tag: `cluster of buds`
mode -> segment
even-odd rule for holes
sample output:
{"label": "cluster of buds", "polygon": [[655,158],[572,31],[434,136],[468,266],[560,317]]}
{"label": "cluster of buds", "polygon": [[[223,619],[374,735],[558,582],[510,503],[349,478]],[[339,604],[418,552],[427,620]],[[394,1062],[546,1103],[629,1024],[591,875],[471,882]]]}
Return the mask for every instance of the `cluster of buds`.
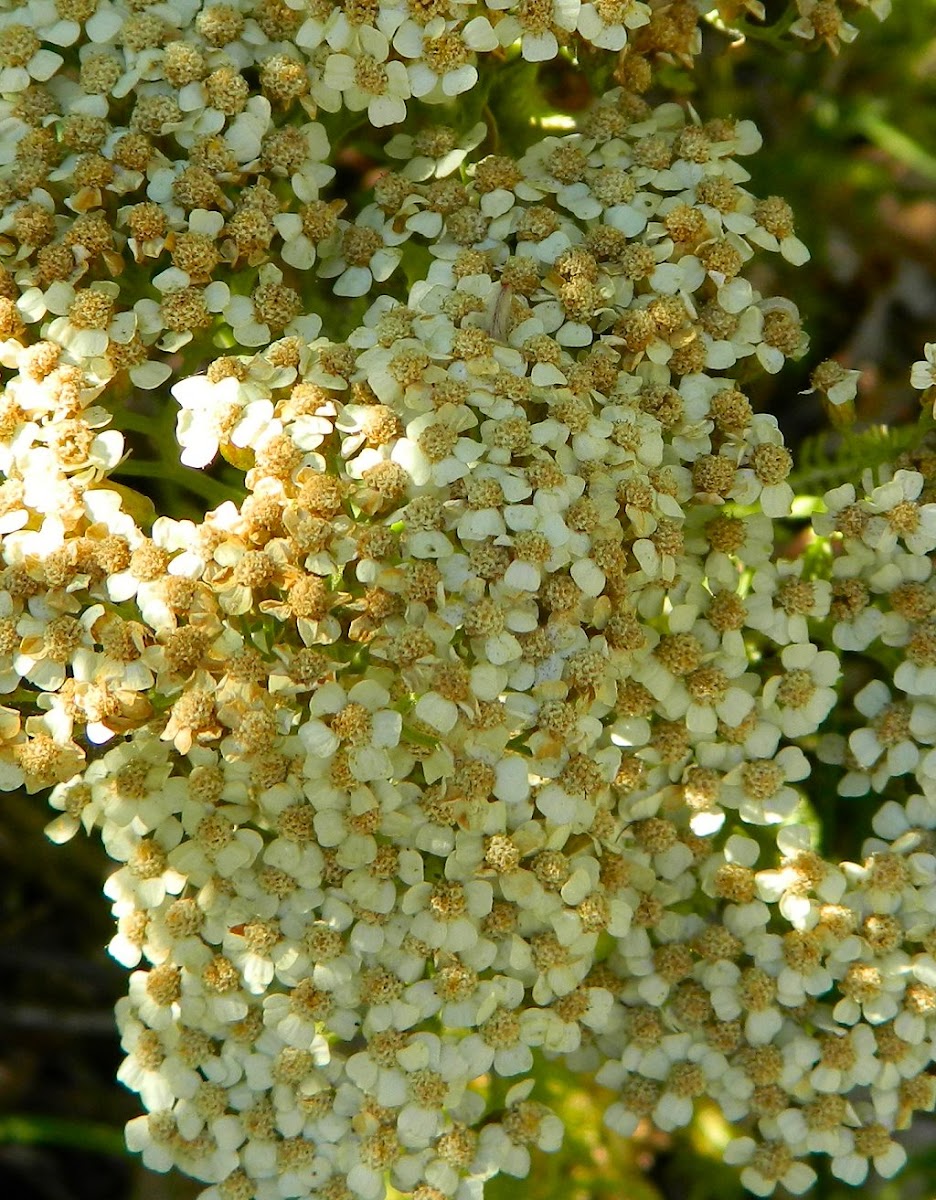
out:
{"label": "cluster of buds", "polygon": [[[0,598],[0,788],[50,793],[56,842],[96,829],[118,868],[105,885],[118,925],[110,950],[133,974],[117,1015],[126,1055],[119,1076],[146,1108],[127,1136],[154,1170],[177,1167],[207,1184],[203,1200],[382,1200],[388,1184],[417,1200],[474,1200],[495,1173],[526,1174],[532,1150],[558,1148],[562,1123],[535,1095],[535,1065],[558,1057],[614,1091],[607,1124],[628,1135],[647,1117],[667,1132],[686,1125],[703,1095],[749,1132],[727,1148],[751,1191],[808,1190],[817,1153],[848,1183],[898,1170],[905,1152],[891,1134],[936,1099],[930,1066],[936,1029],[936,609],[936,456],[922,450],[825,495],[799,553],[778,555],[776,531],[794,511],[793,462],[774,417],[753,411],[746,383],[807,349],[795,305],[755,291],[745,266],[759,250],[806,261],[785,201],[752,196],[739,158],[760,146],[749,122],[691,120],[675,103],[651,108],[634,86],[605,94],[563,135],[544,134],[519,155],[491,151],[487,124],[397,132],[369,204],[350,214],[332,191],[331,145],[344,107],[379,127],[402,120],[410,99],[440,102],[474,86],[481,54],[538,62],[580,42],[619,52],[699,6],[620,3],[131,5],[31,0],[2,25],[0,90],[16,153],[1,170]],[[244,473],[240,493],[195,521],[148,515],[143,498],[114,482],[147,391],[152,410],[176,397],[182,465],[205,469],[220,454]],[[841,797],[886,796],[854,864],[821,857],[807,781],[832,771]],[[838,404],[853,381],[827,364],[814,383]]]}

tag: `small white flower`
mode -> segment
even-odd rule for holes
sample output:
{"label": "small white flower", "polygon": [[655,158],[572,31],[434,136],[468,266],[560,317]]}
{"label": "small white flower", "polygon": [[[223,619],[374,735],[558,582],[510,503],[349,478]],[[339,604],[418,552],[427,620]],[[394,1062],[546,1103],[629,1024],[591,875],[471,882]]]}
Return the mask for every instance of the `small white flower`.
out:
{"label": "small white flower", "polygon": [[396,61],[388,61],[389,43],[385,35],[375,28],[361,26],[358,31],[359,51],[357,55],[338,53],[329,55],[325,63],[323,82],[325,87],[341,94],[344,103],[352,112],[366,109],[371,125],[381,127],[402,122],[406,116],[406,101],[411,94],[409,77],[405,65]]}
{"label": "small white flower", "polygon": [[571,31],[575,29],[580,10],[580,0],[552,0],[552,11],[545,22],[537,10],[528,14],[521,8],[517,15],[513,15],[514,5],[513,0],[485,0],[490,10],[507,10],[510,15],[500,18],[495,27],[501,46],[508,47],[519,40],[523,59],[532,62],[550,61],[558,54],[559,45],[553,27],[563,31]]}
{"label": "small white flower", "polygon": [[750,1164],[745,1166],[741,1173],[741,1180],[744,1186],[758,1196],[770,1196],[779,1183],[796,1195],[806,1193],[816,1181],[816,1173],[803,1163],[796,1161],[785,1142],[764,1142],[759,1146],[751,1137],[740,1137],[730,1142],[724,1151],[724,1161],[732,1165]]}
{"label": "small white flower", "polygon": [[64,57],[45,47],[33,27],[23,21],[27,14],[20,4],[11,11],[0,15],[0,39],[4,44],[4,63],[0,69],[0,93],[11,94],[26,91],[34,82],[45,83],[53,77],[64,62]]}
{"label": "small white flower", "polygon": [[907,1160],[907,1153],[900,1144],[891,1140],[883,1126],[871,1126],[847,1132],[852,1148],[833,1157],[831,1164],[832,1175],[854,1187],[864,1183],[867,1177],[870,1160],[878,1174],[885,1178],[890,1178],[902,1168]]}
{"label": "small white flower", "polygon": [[911,370],[911,386],[920,390],[925,390],[936,385],[936,342],[924,344],[924,359],[914,363]]}
{"label": "small white flower", "polygon": [[836,702],[836,691],[831,685],[837,681],[841,673],[841,666],[837,655],[830,651],[822,651],[809,642],[788,644],[780,655],[785,674],[772,676],[763,686],[763,700],[767,713],[776,721],[784,736],[792,738],[815,732]]}
{"label": "small white flower", "polygon": [[627,41],[628,31],[646,25],[650,19],[650,7],[639,0],[615,0],[615,2],[598,4],[590,2],[582,4],[578,18],[577,30],[586,40],[603,49],[618,51],[623,49]]}

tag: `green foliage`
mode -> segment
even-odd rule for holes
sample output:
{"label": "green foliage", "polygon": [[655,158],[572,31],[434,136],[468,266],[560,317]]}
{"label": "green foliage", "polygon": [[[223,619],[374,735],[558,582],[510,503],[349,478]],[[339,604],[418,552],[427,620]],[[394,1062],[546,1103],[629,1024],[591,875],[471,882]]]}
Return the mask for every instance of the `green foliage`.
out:
{"label": "green foliage", "polygon": [[873,471],[923,447],[928,432],[934,428],[932,414],[927,411],[919,423],[898,426],[874,425],[864,429],[842,432],[825,430],[805,438],[798,448],[796,467],[790,481],[798,496],[815,496],[845,483],[856,482],[865,470]]}

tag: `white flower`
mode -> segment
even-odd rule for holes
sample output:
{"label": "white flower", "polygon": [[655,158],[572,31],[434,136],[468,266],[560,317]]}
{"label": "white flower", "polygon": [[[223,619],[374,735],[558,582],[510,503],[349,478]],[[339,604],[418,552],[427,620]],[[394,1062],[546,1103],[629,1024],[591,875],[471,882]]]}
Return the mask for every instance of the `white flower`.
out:
{"label": "white flower", "polygon": [[20,4],[11,11],[0,15],[0,38],[4,45],[4,62],[0,70],[0,93],[11,94],[26,91],[35,82],[44,83],[54,76],[64,61],[63,56],[43,46],[34,29],[23,20],[27,15]]}
{"label": "white flower", "polygon": [[[824,15],[820,25],[822,38],[833,52],[837,53],[840,43],[851,43],[858,35],[858,29],[844,20],[840,12],[836,9],[832,15],[832,21],[826,21]],[[808,40],[815,38],[820,30],[812,21],[821,0],[797,0],[797,7],[801,15],[789,28],[789,32],[795,36]],[[829,27],[834,23],[834,29]]]}
{"label": "white flower", "polygon": [[599,48],[616,51],[623,49],[627,42],[628,30],[638,28],[648,23],[650,19],[650,7],[639,0],[616,0],[611,4],[590,2],[582,4],[577,23],[577,31],[588,41]]}
{"label": "white flower", "polygon": [[407,67],[413,96],[428,102],[445,102],[471,89],[477,81],[478,73],[473,61],[475,51],[490,51],[498,47],[498,37],[485,16],[478,16],[461,29],[449,30],[434,20],[425,26],[410,18],[403,22],[393,37],[393,46],[409,63]]}
{"label": "white flower", "polygon": [[186,838],[169,853],[170,866],[188,877],[193,886],[202,886],[216,875],[225,878],[253,862],[263,848],[263,839],[257,831],[246,828],[237,828],[235,821],[241,814],[235,808],[229,817],[222,807],[208,808],[200,802],[190,800],[183,806],[180,817]]}
{"label": "white flower", "polygon": [[879,1175],[890,1179],[907,1161],[906,1151],[899,1143],[892,1141],[882,1125],[872,1125],[848,1132],[850,1149],[833,1157],[830,1170],[834,1176],[853,1186],[858,1186],[864,1183],[867,1177],[870,1159]]}
{"label": "white flower", "polygon": [[[172,1040],[173,1031],[169,1030],[154,1038],[154,1033],[132,1016],[128,999],[122,997],[117,1006],[117,1019],[121,1034],[121,1046],[127,1055],[117,1072],[117,1078],[126,1087],[140,1095],[141,1101],[148,1112],[168,1110],[178,1098],[192,1098],[201,1080],[196,1070],[186,1066],[174,1055],[164,1056],[163,1044]],[[158,1066],[152,1059],[155,1040],[158,1047]]]}
{"label": "white flower", "polygon": [[924,344],[924,359],[914,363],[911,370],[911,386],[920,390],[928,389],[936,384],[936,342]]}
{"label": "white flower", "polygon": [[895,843],[897,850],[912,849],[925,840],[925,831],[936,829],[936,795],[913,795],[903,805],[891,800],[882,805],[872,820],[872,827],[878,836],[888,842]]}
{"label": "white flower", "polygon": [[[291,188],[297,199],[304,203],[310,203],[317,200],[321,189],[331,182],[335,175],[335,168],[329,162],[331,150],[326,130],[322,124],[317,122],[307,122],[298,127],[305,143],[306,157],[301,167],[290,176]],[[268,168],[275,175],[281,176],[286,174],[285,168],[274,165]]]}
{"label": "white flower", "polygon": [[493,888],[485,881],[477,880],[466,883],[419,883],[409,888],[402,898],[400,911],[413,917],[411,928],[414,936],[437,949],[457,953],[472,949],[480,939],[479,921],[490,912],[493,900]]}
{"label": "white flower", "polygon": [[531,1162],[527,1144],[536,1145],[540,1150],[551,1152],[559,1150],[563,1135],[563,1122],[543,1105],[528,1099],[535,1082],[531,1079],[514,1085],[508,1092],[505,1101],[507,1121],[503,1124],[487,1124],[482,1130],[479,1145],[479,1155],[493,1163],[497,1163],[501,1170],[515,1177],[525,1177],[529,1173]]}
{"label": "white flower", "polygon": [[358,31],[359,51],[357,55],[338,53],[329,55],[325,63],[323,81],[325,86],[341,94],[345,105],[352,111],[366,110],[371,124],[378,127],[402,122],[406,116],[406,100],[411,94],[409,77],[405,65],[396,61],[388,61],[389,43],[385,35],[375,28],[361,26]]}
{"label": "white flower", "polygon": [[337,278],[333,289],[336,295],[354,297],[367,295],[374,282],[384,282],[393,274],[403,255],[399,245],[409,237],[409,232],[395,233],[375,206],[362,214],[353,225],[344,225],[341,246],[334,255],[329,256],[320,265],[317,272],[321,278]]}
{"label": "white flower", "polygon": [[75,659],[82,648],[89,649],[93,644],[90,627],[101,613],[99,608],[86,609],[78,618],[33,601],[32,612],[24,613],[17,622],[16,631],[21,637],[19,652],[14,656],[13,665],[20,676],[26,678],[38,688],[48,692],[56,692],[66,679],[67,668],[73,668]]}
{"label": "white flower", "polygon": [[[298,735],[308,754],[315,757],[327,758],[334,754],[343,741],[347,744],[349,769],[355,778],[364,783],[392,777],[393,769],[388,752],[398,744],[402,727],[402,715],[389,706],[390,693],[376,678],[359,680],[347,692],[337,681],[318,688],[309,707],[310,719],[299,728]],[[328,725],[323,719],[329,717]]]}
{"label": "white flower", "polygon": [[830,651],[821,651],[812,643],[795,643],[785,647],[780,656],[785,674],[772,676],[764,685],[762,696],[767,714],[776,721],[785,737],[794,738],[815,732],[836,702],[836,691],[831,685],[837,681],[841,673],[841,666],[837,655]]}
{"label": "white flower", "polygon": [[825,1051],[820,1054],[818,1064],[809,1072],[809,1081],[817,1092],[845,1094],[856,1086],[869,1085],[878,1072],[877,1045],[873,1031],[869,1025],[861,1023],[849,1029],[835,1028],[830,1032],[823,1035]]}
{"label": "white flower", "polygon": [[171,867],[167,855],[182,838],[182,827],[176,819],[164,820],[152,837],[142,838],[128,831],[118,838],[116,831],[107,841],[108,849],[112,856],[126,860],[127,864],[108,878],[104,885],[105,895],[114,900],[122,912],[129,906],[152,908],[161,904],[167,894],[178,895],[186,885],[186,878]]}
{"label": "white flower", "polygon": [[281,255],[284,262],[300,270],[308,270],[321,257],[326,257],[336,251],[339,234],[336,217],[345,207],[345,201],[337,200],[328,204],[324,201],[313,201],[303,213],[287,212],[274,214],[273,223],[283,241]]}
{"label": "white flower", "polygon": [[[758,871],[756,878],[758,894],[769,904],[777,903],[781,914],[797,929],[811,926],[814,905],[807,892],[814,892],[818,899],[830,904],[838,903],[846,889],[846,879],[840,871],[825,863],[818,878],[808,878],[808,890],[803,888],[804,876],[800,863],[814,868],[818,860],[814,850],[812,834],[805,825],[785,825],[777,833],[777,845],[784,859],[779,869]],[[859,947],[856,938],[853,945]]]}
{"label": "white flower", "polygon": [[787,785],[808,778],[810,771],[809,761],[797,746],[785,746],[778,752],[761,758],[752,756],[732,769],[725,775],[719,799],[726,807],[737,808],[742,819],[753,824],[776,824],[789,818],[798,806],[800,798],[796,790]]}
{"label": "white flower", "polygon": [[196,375],[181,380],[172,386],[171,391],[180,406],[176,427],[178,440],[182,449],[181,462],[190,467],[204,467],[214,460],[218,452],[220,440],[244,405],[243,389],[237,377],[229,376],[213,382],[205,375]]}
{"label": "white flower", "polygon": [[751,1137],[741,1137],[729,1142],[724,1151],[724,1162],[733,1165],[751,1164],[745,1166],[741,1173],[742,1184],[757,1196],[770,1196],[778,1184],[797,1195],[807,1192],[816,1181],[816,1173],[803,1163],[796,1161],[792,1152],[784,1142],[764,1142],[759,1146]]}
{"label": "white flower", "polygon": [[863,506],[871,516],[864,526],[862,533],[863,541],[884,556],[896,549],[899,539],[913,555],[924,556],[936,547],[936,504],[921,504],[916,503],[924,484],[923,476],[917,471],[897,470],[890,480],[873,489]]}
{"label": "white flower", "polygon": [[53,0],[26,0],[16,6],[20,19],[25,19],[28,11],[29,22],[35,30],[41,31],[42,40],[60,47],[72,46],[80,36],[81,26],[77,20],[61,17]]}
{"label": "white flower", "polygon": [[[269,323],[264,320],[264,303],[272,289],[283,288],[283,273],[273,262],[265,262],[259,269],[257,286],[250,296],[230,294],[222,300],[220,296],[213,304],[219,307],[230,326],[236,340],[243,346],[265,346],[274,339],[274,328],[278,335],[298,335],[308,342],[317,337],[322,327],[321,317],[316,313],[302,313],[301,297],[293,292],[291,298],[294,302],[294,315],[283,324],[269,317]],[[207,287],[206,292],[217,286],[217,281]],[[293,289],[285,289],[287,295]]]}
{"label": "white flower", "polygon": [[793,1007],[807,1003],[807,997],[822,995],[831,990],[833,983],[832,973],[821,962],[821,937],[811,931],[792,930],[783,936],[765,933],[755,935],[746,941],[745,948],[753,957],[758,966],[777,979],[778,1002],[785,1007]]}
{"label": "white flower", "polygon": [[741,504],[751,504],[758,501],[762,510],[768,517],[777,518],[788,515],[793,501],[793,490],[787,481],[792,465],[792,458],[784,446],[784,441],[775,417],[769,414],[755,414],[745,439],[748,447],[747,464],[741,467],[736,474],[737,482],[730,496]]}
{"label": "white flower", "polygon": [[[551,12],[545,21],[537,9],[528,14],[511,0],[486,0],[489,10],[506,10],[511,14],[500,19],[495,27],[501,45],[507,47],[519,40],[523,58],[531,63],[552,60],[558,53],[558,42],[552,27],[567,31],[575,30],[580,10],[580,0],[552,0]],[[514,9],[519,9],[519,13],[514,16]]]}
{"label": "white flower", "polygon": [[921,701],[911,704],[905,701],[894,702],[890,691],[882,681],[874,680],[863,688],[855,697],[855,705],[859,712],[871,721],[870,725],[853,731],[849,737],[849,746],[859,766],[866,770],[877,764],[870,781],[876,791],[881,791],[890,777],[909,773],[916,768],[920,758],[917,741],[932,743],[936,738],[936,708]]}
{"label": "white flower", "polygon": [[820,579],[803,580],[804,560],[798,559],[765,564],[755,572],[752,582],[752,594],[747,597],[748,625],[765,633],[778,643],[806,642],[810,639],[807,618],[819,620],[827,616],[830,607],[832,587],[828,581]]}
{"label": "white flower", "polygon": [[459,168],[471,151],[481,144],[487,133],[487,126],[482,122],[478,122],[466,133],[459,137],[458,133],[445,127],[435,126],[415,136],[402,132],[395,134],[385,146],[385,151],[391,158],[406,160],[401,172],[404,177],[416,181],[423,181],[430,178],[446,178]]}
{"label": "white flower", "polygon": [[855,399],[861,374],[860,370],[849,370],[843,367],[835,360],[827,360],[814,370],[811,379],[813,386],[800,394],[811,394],[817,390],[823,393],[834,407],[847,404]]}

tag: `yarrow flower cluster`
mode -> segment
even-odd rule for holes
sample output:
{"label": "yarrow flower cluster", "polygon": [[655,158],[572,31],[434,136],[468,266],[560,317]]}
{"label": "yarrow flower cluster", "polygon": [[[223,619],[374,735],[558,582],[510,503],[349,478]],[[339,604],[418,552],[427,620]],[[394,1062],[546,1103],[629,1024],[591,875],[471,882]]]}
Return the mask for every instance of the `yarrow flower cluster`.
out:
{"label": "yarrow flower cluster", "polygon": [[[755,411],[745,388],[755,372],[777,373],[808,346],[794,304],[758,293],[745,270],[757,252],[808,260],[785,201],[751,195],[740,159],[761,144],[753,125],[647,104],[641,79],[658,55],[692,60],[703,6],[638,2],[134,4],[33,0],[3,9],[0,74],[7,159],[0,167],[0,365],[0,693],[0,788],[50,793],[55,842],[96,829],[118,867],[105,886],[118,926],[110,951],[132,974],[117,1014],[125,1057],[118,1077],[142,1099],[127,1141],[155,1171],[177,1167],[207,1184],[202,1200],[382,1200],[388,1184],[416,1200],[475,1199],[495,1173],[527,1174],[532,1151],[558,1148],[562,1122],[534,1095],[534,1064],[559,1058],[613,1090],[607,1124],[626,1136],[647,1118],[666,1132],[687,1125],[703,1095],[746,1130],[726,1151],[754,1193],[810,1189],[816,1153],[847,1183],[898,1170],[906,1155],[892,1134],[936,1099],[930,1067],[936,1026],[936,586],[936,456],[922,449],[826,492],[800,555],[777,554],[775,528],[794,512],[793,461],[774,417]],[[432,125],[412,102],[444,104],[474,87],[485,61],[522,67],[585,47],[618,53],[618,83],[558,134],[542,129],[519,155],[494,146],[486,123]],[[195,521],[147,515],[143,498],[108,481],[125,464],[125,432],[146,428],[138,388],[177,406],[181,464],[206,469],[220,456],[243,472],[242,490]],[[858,862],[826,861],[816,843],[806,784],[820,763],[844,797],[887,793]],[[335,154],[346,110],[379,129],[420,113],[386,144],[387,170],[357,211],[335,192]],[[836,406],[854,396],[854,373],[824,362],[812,382]],[[820,38],[837,5],[799,4]],[[483,1083],[494,1075],[509,1082],[493,1108]],[[860,681],[842,673],[848,653],[862,656]],[[847,699],[854,727],[826,724]]]}

